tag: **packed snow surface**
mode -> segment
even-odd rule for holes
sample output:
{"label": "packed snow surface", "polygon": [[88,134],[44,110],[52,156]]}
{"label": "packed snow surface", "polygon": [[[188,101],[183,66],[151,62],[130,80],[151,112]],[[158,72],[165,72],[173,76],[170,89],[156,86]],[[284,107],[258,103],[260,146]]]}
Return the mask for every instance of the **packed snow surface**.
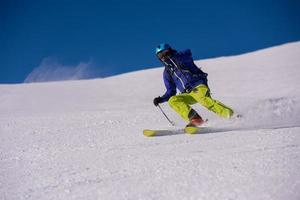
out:
{"label": "packed snow surface", "polygon": [[209,120],[206,125],[215,129],[207,134],[188,135],[181,132],[158,137],[145,137],[142,133],[142,129],[178,129],[186,125],[165,103],[161,107],[175,123],[177,127],[171,127],[158,108],[153,106],[152,101],[154,97],[161,95],[165,92],[162,76],[163,68],[145,70],[102,79],[10,85],[0,85],[0,199],[7,200],[31,199],[38,200],[82,199],[87,200],[123,200],[190,199],[219,200],[223,199],[254,200],[300,200],[300,41],[242,55],[197,61],[196,64],[209,74],[209,84],[213,97],[232,107],[236,112],[244,116],[240,119],[224,120],[198,105],[193,106],[203,117]]}

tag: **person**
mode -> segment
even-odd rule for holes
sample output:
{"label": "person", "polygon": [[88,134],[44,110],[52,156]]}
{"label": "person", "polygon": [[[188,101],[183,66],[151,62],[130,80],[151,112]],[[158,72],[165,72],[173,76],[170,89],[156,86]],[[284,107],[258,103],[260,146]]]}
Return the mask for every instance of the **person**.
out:
{"label": "person", "polygon": [[[196,66],[193,60],[191,50],[177,51],[168,44],[162,43],[156,47],[155,53],[158,58],[164,65],[163,79],[166,89],[166,91],[164,95],[154,98],[153,102],[156,107],[161,103],[168,102],[171,108],[175,110],[184,120],[188,122],[187,126],[201,126],[204,122],[203,118],[190,106],[197,103],[199,103],[209,110],[222,117],[227,118],[232,117],[234,111],[229,107],[216,100],[211,97],[210,90],[208,86],[207,73],[204,72]],[[182,93],[177,94],[177,89]]]}

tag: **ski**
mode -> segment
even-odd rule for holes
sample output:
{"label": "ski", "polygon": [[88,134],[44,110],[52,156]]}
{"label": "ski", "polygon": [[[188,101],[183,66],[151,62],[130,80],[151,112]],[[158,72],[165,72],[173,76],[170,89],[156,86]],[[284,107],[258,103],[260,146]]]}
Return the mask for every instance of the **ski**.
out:
{"label": "ski", "polygon": [[188,126],[184,128],[184,132],[188,134],[194,134],[201,133],[202,130],[206,130],[204,129],[208,127],[198,127]]}
{"label": "ski", "polygon": [[206,131],[208,127],[186,127],[182,129],[148,129],[144,129],[143,131],[143,135],[147,137],[162,136],[172,135],[183,134],[199,134],[205,132],[205,129]]}
{"label": "ski", "polygon": [[155,130],[145,129],[144,131],[143,129],[143,134],[148,137],[155,136],[157,132],[158,131],[160,130]]}
{"label": "ski", "polygon": [[148,137],[159,136],[174,135],[179,134],[183,134],[184,132],[184,130],[182,129],[175,129],[171,130],[167,129],[159,129],[161,130],[157,129],[156,130],[154,129],[146,129],[144,130],[143,131],[143,135]]}

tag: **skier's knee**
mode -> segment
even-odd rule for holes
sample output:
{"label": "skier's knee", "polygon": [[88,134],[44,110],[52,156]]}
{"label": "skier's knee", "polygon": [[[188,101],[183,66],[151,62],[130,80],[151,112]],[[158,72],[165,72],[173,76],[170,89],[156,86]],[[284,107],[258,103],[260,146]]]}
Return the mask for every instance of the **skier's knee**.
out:
{"label": "skier's knee", "polygon": [[210,108],[214,105],[214,101],[209,97],[202,97],[199,102],[201,105],[209,109]]}

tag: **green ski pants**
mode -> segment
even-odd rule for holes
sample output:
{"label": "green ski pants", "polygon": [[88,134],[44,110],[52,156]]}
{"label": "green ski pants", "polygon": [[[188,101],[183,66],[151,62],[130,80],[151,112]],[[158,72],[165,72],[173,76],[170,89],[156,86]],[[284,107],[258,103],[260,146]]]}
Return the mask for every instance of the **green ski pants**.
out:
{"label": "green ski pants", "polygon": [[189,121],[189,116],[188,118],[189,113],[192,109],[190,105],[192,105],[198,103],[205,107],[209,110],[224,118],[230,118],[233,114],[234,111],[230,108],[218,101],[213,99],[210,95],[210,92],[208,86],[201,84],[195,88],[189,93],[184,93],[174,96],[171,97],[168,101],[169,105],[181,116],[184,120]]}

